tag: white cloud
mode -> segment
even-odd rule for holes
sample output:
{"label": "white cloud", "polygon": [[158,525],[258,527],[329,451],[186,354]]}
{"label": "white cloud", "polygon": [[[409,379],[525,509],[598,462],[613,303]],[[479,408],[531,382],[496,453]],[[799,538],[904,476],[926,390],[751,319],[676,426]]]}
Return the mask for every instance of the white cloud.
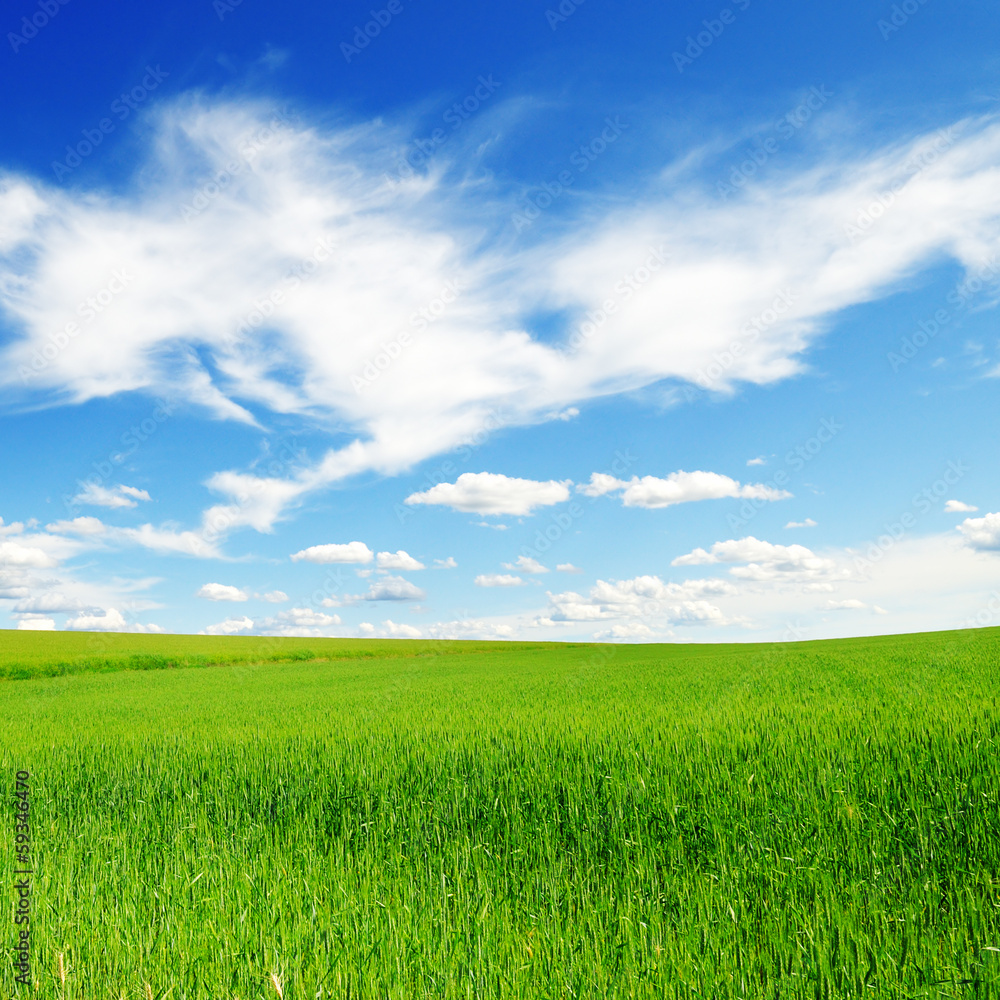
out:
{"label": "white cloud", "polygon": [[290,599],[287,594],[280,590],[274,590],[261,595],[262,599],[270,603],[281,603],[286,602]]}
{"label": "white cloud", "polygon": [[65,625],[66,629],[88,631],[124,631],[128,630],[128,624],[121,612],[114,608],[110,608],[105,611],[95,614],[82,614],[75,618],[68,620]]}
{"label": "white cloud", "polygon": [[450,556],[445,559],[435,559],[435,569],[452,569],[458,567],[455,558]]}
{"label": "white cloud", "polygon": [[811,518],[807,518],[801,522],[789,521],[785,526],[786,529],[794,529],[808,527],[813,527],[817,526],[817,522]]}
{"label": "white cloud", "polygon": [[665,479],[651,476],[635,477],[628,481],[621,480],[607,474],[593,473],[589,483],[576,488],[591,498],[621,491],[624,505],[655,509],[682,503],[709,499],[732,498],[760,499],[770,501],[788,498],[791,493],[762,484],[741,484],[730,477],[716,473],[699,471],[691,472],[680,471],[669,474]]}
{"label": "white cloud", "polygon": [[46,525],[46,530],[60,534],[68,534],[82,536],[97,536],[105,533],[107,529],[100,519],[92,516],[82,516],[67,520],[62,520]]}
{"label": "white cloud", "polygon": [[956,500],[948,500],[945,505],[944,511],[951,513],[969,513],[978,511],[978,507]]}
{"label": "white cloud", "polygon": [[746,464],[749,468],[749,466],[761,466],[766,464],[766,460],[763,456],[759,456],[754,458],[747,460]]}
{"label": "white cloud", "polygon": [[481,619],[461,619],[448,622],[434,624],[427,629],[427,636],[436,639],[481,639],[508,640],[515,638],[515,630],[513,626],[505,623],[499,623]]}
{"label": "white cloud", "polygon": [[[157,106],[145,131],[149,159],[128,188],[63,190],[10,173],[0,176],[0,214],[6,221],[0,286],[6,326],[20,332],[4,346],[0,374],[10,392],[81,402],[132,390],[186,399],[222,419],[255,420],[238,399],[273,413],[350,428],[355,440],[278,479],[222,470],[207,484],[232,500],[206,512],[230,529],[244,524],[264,532],[306,494],[367,470],[392,475],[474,438],[503,411],[506,426],[534,424],[585,400],[677,379],[726,393],[742,382],[770,384],[801,371],[800,356],[837,311],[884,296],[922,268],[947,257],[970,269],[997,247],[1000,190],[993,175],[1000,156],[1000,123],[986,118],[876,150],[830,154],[836,143],[823,144],[823,159],[759,179],[750,198],[715,199],[684,164],[701,162],[698,149],[671,167],[667,184],[660,164],[608,207],[581,195],[575,215],[542,220],[512,256],[506,236],[484,245],[482,231],[500,231],[511,206],[505,191],[453,182],[445,168],[398,183],[385,180],[384,165],[407,137],[383,124],[271,123],[274,109],[261,102],[213,100],[189,95]],[[580,343],[538,338],[528,324],[540,308],[580,318],[599,304],[666,234],[671,261]],[[130,277],[122,293],[45,366],[31,364],[80,303],[124,269]],[[419,309],[439,300],[457,279],[463,290],[377,378],[358,378]],[[844,228],[889,188],[896,192],[893,207],[859,239]],[[243,168],[212,198],[203,194],[204,181],[235,158]],[[274,295],[266,340],[256,333],[247,305]],[[652,486],[636,503],[669,503],[671,494]],[[288,281],[289,260],[312,264],[307,278]],[[725,369],[715,359],[737,340],[744,348]],[[267,127],[250,164],[238,152]],[[916,153],[935,151],[922,170],[909,169]]]}
{"label": "white cloud", "polygon": [[557,571],[573,574],[582,574],[584,570],[570,563],[561,563],[556,566]]}
{"label": "white cloud", "polygon": [[541,564],[532,557],[523,555],[518,557],[514,563],[502,563],[504,568],[518,572],[523,572],[531,574],[543,574],[549,572],[548,568]]}
{"label": "white cloud", "polygon": [[330,615],[308,608],[298,608],[294,607],[273,617],[264,619],[259,623],[258,627],[264,629],[276,628],[285,626],[308,627],[314,628],[321,627],[327,627],[340,624],[342,620],[336,615]]}
{"label": "white cloud", "polygon": [[518,576],[509,574],[481,574],[475,577],[474,582],[476,586],[489,588],[492,587],[512,587],[525,585],[527,582]]}
{"label": "white cloud", "polygon": [[956,529],[961,532],[967,544],[974,549],[981,551],[995,551],[1000,550],[1000,511],[986,514],[979,518],[967,518]]}
{"label": "white cloud", "polygon": [[32,613],[64,613],[75,614],[83,610],[83,605],[79,599],[67,596],[58,592],[48,592],[18,601],[14,606],[14,611]]}
{"label": "white cloud", "polygon": [[82,491],[71,499],[73,503],[106,507],[111,508],[133,508],[137,506],[136,500],[150,501],[151,497],[147,491],[133,487],[120,484],[111,488],[106,487],[93,483],[85,483]]}
{"label": "white cloud", "polygon": [[716,542],[709,551],[699,548],[672,561],[673,566],[690,566],[722,563],[747,564],[734,566],[730,571],[732,576],[748,580],[766,581],[784,578],[806,580],[816,577],[828,576],[837,573],[836,563],[828,558],[818,556],[809,549],[800,545],[786,546],[759,540],[751,535],[742,539]]}
{"label": "white cloud", "polygon": [[332,543],[312,546],[291,555],[291,561],[305,561],[321,564],[363,564],[370,563],[374,558],[374,554],[364,542],[354,541],[349,543],[341,544]]}
{"label": "white cloud", "polygon": [[557,504],[569,499],[569,481],[537,481],[484,472],[461,474],[455,483],[441,483],[424,492],[411,494],[404,502],[410,504],[444,505],[461,512],[489,515],[529,515],[537,507]]}
{"label": "white cloud", "polygon": [[852,598],[838,601],[836,600],[829,600],[825,606],[827,610],[861,610],[869,607],[866,603],[857,599]]}
{"label": "white cloud", "polygon": [[214,601],[226,601],[243,602],[249,600],[247,592],[237,587],[218,583],[207,583],[196,592],[194,596]]}
{"label": "white cloud", "polygon": [[383,621],[382,635],[390,637],[403,638],[419,638],[423,635],[419,629],[407,624],[396,623],[390,620]]}
{"label": "white cloud", "polygon": [[188,555],[200,558],[219,558],[221,554],[215,541],[196,531],[179,530],[169,527],[155,527],[149,523],[135,528],[108,528],[109,536],[112,540],[123,541],[138,545],[161,554],[177,554]]}
{"label": "white cloud", "polygon": [[11,567],[33,568],[37,569],[55,567],[59,561],[40,548],[29,545],[24,545],[15,541],[1,541],[0,546],[0,566]]}
{"label": "white cloud", "polygon": [[649,626],[639,622],[632,622],[625,624],[620,624],[606,630],[595,632],[593,636],[594,640],[613,639],[638,640],[652,638],[655,634]]}
{"label": "white cloud", "polygon": [[23,618],[18,621],[17,630],[28,630],[51,631],[55,629],[55,622],[52,618],[44,617],[33,617],[29,618]]}
{"label": "white cloud", "polygon": [[229,618],[222,622],[208,626],[198,634],[213,635],[230,635],[245,631],[253,630],[254,626],[254,621],[246,616],[238,618]]}
{"label": "white cloud", "polygon": [[378,552],[376,559],[376,564],[379,569],[392,569],[404,571],[413,571],[425,569],[424,564],[420,562],[401,549],[394,553],[388,552]]}
{"label": "white cloud", "polygon": [[359,596],[356,600],[373,601],[402,601],[421,600],[426,597],[425,592],[410,582],[400,577],[389,575],[374,581],[367,593]]}

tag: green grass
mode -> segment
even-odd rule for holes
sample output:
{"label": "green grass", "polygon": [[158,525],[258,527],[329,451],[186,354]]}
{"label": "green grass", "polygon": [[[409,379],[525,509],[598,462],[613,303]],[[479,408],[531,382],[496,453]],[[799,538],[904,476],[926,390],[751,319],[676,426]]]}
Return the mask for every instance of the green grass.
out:
{"label": "green grass", "polygon": [[[275,998],[274,973],[286,998],[683,998],[1000,997],[1000,629],[922,635],[781,645],[589,645],[246,640],[164,636],[107,637],[97,653],[80,637],[0,634],[0,658],[38,675],[58,660],[58,675],[0,682],[0,773],[9,803],[16,769],[30,768],[35,856],[34,989],[15,987],[8,954],[0,968],[0,998]],[[175,669],[103,672],[148,656]],[[13,806],[0,825],[0,852],[13,857]]]}

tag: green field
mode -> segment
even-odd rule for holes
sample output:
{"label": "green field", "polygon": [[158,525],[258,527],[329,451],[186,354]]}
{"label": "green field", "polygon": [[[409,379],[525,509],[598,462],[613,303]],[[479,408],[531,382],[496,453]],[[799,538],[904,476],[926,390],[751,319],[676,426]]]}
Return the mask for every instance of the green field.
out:
{"label": "green field", "polygon": [[32,987],[13,982],[13,919],[5,917],[0,997],[61,998],[468,998],[684,997],[688,998],[999,997],[1000,988],[1000,629],[780,645],[627,645],[390,642],[0,633],[0,756],[5,806],[0,838],[7,873],[14,867],[14,773],[30,769],[34,875]]}

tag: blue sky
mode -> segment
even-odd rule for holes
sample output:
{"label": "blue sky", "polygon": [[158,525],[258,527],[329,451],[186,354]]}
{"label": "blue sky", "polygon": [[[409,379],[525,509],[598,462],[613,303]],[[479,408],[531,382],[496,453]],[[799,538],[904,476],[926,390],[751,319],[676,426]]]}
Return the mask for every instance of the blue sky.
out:
{"label": "blue sky", "polygon": [[1000,472],[996,459],[1000,237],[1000,10],[984,2],[849,2],[830,9],[786,2],[432,4],[423,0],[281,7],[256,0],[179,2],[168,9],[48,0],[7,7],[1,61],[6,113],[0,169],[0,627],[39,629],[657,641],[775,640],[952,628],[1000,623]]}

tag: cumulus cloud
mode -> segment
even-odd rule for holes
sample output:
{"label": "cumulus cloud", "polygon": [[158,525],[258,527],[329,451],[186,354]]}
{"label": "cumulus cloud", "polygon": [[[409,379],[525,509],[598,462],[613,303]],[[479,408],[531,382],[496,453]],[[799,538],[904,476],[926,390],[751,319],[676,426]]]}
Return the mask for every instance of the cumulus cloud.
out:
{"label": "cumulus cloud", "polygon": [[15,612],[39,613],[63,613],[76,614],[85,608],[79,599],[70,597],[58,592],[48,592],[18,601],[14,606]]}
{"label": "cumulus cloud", "polygon": [[666,583],[657,576],[646,575],[619,581],[598,580],[586,595],[570,592],[549,595],[549,608],[545,619],[554,623],[569,621],[596,621],[621,617],[653,619],[673,624],[699,624],[703,623],[726,624],[730,622],[719,608],[703,598],[731,595],[737,593],[733,585],[724,580],[711,578]]}
{"label": "cumulus cloud", "polygon": [[492,587],[513,587],[525,585],[527,583],[521,577],[509,574],[481,574],[475,577],[474,582],[476,586],[489,588]]}
{"label": "cumulus cloud", "polygon": [[379,569],[392,569],[404,571],[413,571],[425,569],[424,564],[420,562],[401,549],[396,552],[378,552],[376,559],[376,564]]}
{"label": "cumulus cloud", "polygon": [[633,622],[629,623],[616,625],[609,629],[595,632],[593,638],[597,640],[609,639],[636,640],[648,639],[656,635],[650,627],[640,622]]}
{"label": "cumulus cloud", "polygon": [[58,560],[38,547],[22,544],[16,541],[1,541],[0,546],[0,566],[30,568],[38,569],[43,568],[50,568],[58,565]]}
{"label": "cumulus cloud", "polygon": [[227,601],[242,602],[248,600],[247,592],[237,587],[218,583],[207,583],[196,592],[194,596],[214,601]]}
{"label": "cumulus cloud", "polygon": [[94,483],[85,483],[82,491],[72,498],[72,502],[77,504],[99,506],[111,508],[133,508],[137,506],[137,500],[148,501],[152,499],[146,490],[120,484],[110,488]]}
{"label": "cumulus cloud", "polygon": [[[148,112],[147,160],[119,190],[55,189],[44,181],[9,173],[0,176],[0,216],[9,221],[0,268],[0,307],[14,336],[2,347],[0,377],[9,393],[39,401],[84,401],[134,391],[184,399],[220,419],[258,422],[248,407],[348,429],[351,440],[277,478],[221,469],[207,484],[227,497],[206,522],[266,531],[308,493],[369,470],[392,475],[477,437],[502,409],[506,426],[528,425],[563,415],[582,401],[675,380],[726,393],[741,383],[772,384],[801,370],[800,357],[837,311],[887,295],[920,269],[946,257],[969,269],[997,248],[1000,190],[993,175],[1000,156],[1000,123],[992,119],[956,123],[949,130],[878,148],[832,155],[761,179],[751,196],[721,201],[704,192],[686,157],[663,182],[661,164],[608,208],[581,195],[569,216],[542,220],[514,256],[506,239],[482,240],[510,211],[505,191],[452,182],[446,169],[400,181],[386,180],[383,164],[408,136],[380,122],[338,125],[281,120],[267,103],[184,96]],[[574,325],[640,263],[666,237],[671,264],[660,268],[590,336],[576,337]],[[47,365],[33,364],[79,303],[124,268],[130,278],[122,292]],[[375,380],[362,374],[417,310],[446,301],[433,321]],[[889,188],[897,192],[893,209],[858,240],[844,226]],[[678,503],[676,487],[638,481],[629,496],[639,507]],[[570,316],[564,338],[541,338],[531,325],[539,310]],[[551,500],[552,491],[536,503],[531,493],[522,502],[469,507],[480,513],[524,513]],[[243,168],[212,198],[201,190],[205,180],[236,158]],[[265,329],[248,305],[267,298],[274,304]],[[740,337],[744,348],[725,369],[714,360]],[[184,534],[171,551],[207,554]],[[255,135],[253,162],[240,155]]]}
{"label": "cumulus cloud", "polygon": [[761,466],[766,464],[766,460],[763,456],[759,456],[754,458],[747,460],[746,464],[749,468],[749,466]]}
{"label": "cumulus cloud", "polygon": [[404,502],[410,504],[444,505],[461,512],[488,515],[529,515],[536,507],[553,505],[568,500],[570,482],[547,481],[543,482],[484,472],[461,474],[455,483],[441,483],[424,492],[411,494]]}
{"label": "cumulus cloud", "polygon": [[61,534],[66,534],[82,536],[95,536],[104,534],[108,529],[99,518],[91,516],[81,516],[68,520],[60,520],[47,525],[45,530]]}
{"label": "cumulus cloud", "polygon": [[785,526],[786,529],[792,529],[817,526],[817,522],[811,518],[807,518],[801,522],[789,521]]}
{"label": "cumulus cloud", "polygon": [[781,579],[807,580],[816,577],[828,576],[837,572],[836,563],[831,559],[818,556],[805,546],[797,545],[786,546],[759,540],[751,535],[742,539],[716,542],[709,550],[698,548],[673,560],[672,566],[689,566],[725,563],[746,565],[734,565],[730,572],[735,577],[756,581],[769,581]]}
{"label": "cumulus cloud", "polygon": [[531,574],[543,574],[549,572],[548,568],[543,565],[532,557],[521,555],[514,563],[502,563],[504,568],[518,572],[523,572]]}
{"label": "cumulus cloud", "polygon": [[372,601],[404,601],[421,600],[426,597],[426,593],[409,581],[397,576],[389,575],[378,579],[373,582],[368,592],[355,598],[355,600]]}
{"label": "cumulus cloud", "polygon": [[947,500],[943,511],[951,513],[970,513],[978,511],[978,507],[956,500]]}
{"label": "cumulus cloud", "polygon": [[396,623],[390,620],[383,621],[381,633],[385,637],[406,638],[419,638],[423,635],[419,628],[403,623]]}
{"label": "cumulus cloud", "polygon": [[482,619],[461,619],[448,622],[437,623],[429,627],[426,632],[430,638],[439,639],[477,639],[507,640],[515,638],[515,628],[510,624],[494,622]]}
{"label": "cumulus cloud", "polygon": [[561,563],[556,566],[557,571],[572,574],[582,574],[584,570],[570,563]]}
{"label": "cumulus cloud", "polygon": [[280,590],[274,590],[260,595],[262,599],[270,603],[282,603],[286,602],[290,599],[287,594]]}
{"label": "cumulus cloud", "polygon": [[291,560],[295,562],[304,561],[321,564],[366,564],[372,562],[374,554],[364,542],[355,541],[348,543],[340,544],[336,543],[315,545],[290,555]]}
{"label": "cumulus cloud", "polygon": [[861,610],[869,607],[866,603],[857,599],[852,598],[838,601],[836,600],[829,600],[824,607],[828,610]]}
{"label": "cumulus cloud", "polygon": [[17,630],[29,630],[50,631],[55,630],[55,622],[52,618],[46,617],[29,617],[18,620]]}
{"label": "cumulus cloud", "polygon": [[450,556],[445,559],[435,559],[434,569],[452,569],[458,567],[455,558]]}
{"label": "cumulus cloud", "polygon": [[967,518],[956,528],[964,537],[966,543],[974,549],[981,551],[995,551],[1000,550],[1000,512],[992,512],[978,518]]}
{"label": "cumulus cloud", "polygon": [[762,484],[742,484],[727,476],[705,471],[686,472],[682,470],[661,478],[646,476],[625,481],[604,473],[593,473],[589,483],[576,487],[580,492],[592,497],[621,492],[623,505],[655,509],[682,503],[711,499],[730,498],[760,499],[770,501],[788,498],[791,493]]}
{"label": "cumulus cloud", "polygon": [[208,626],[198,634],[211,635],[230,635],[254,629],[254,621],[250,618],[245,616],[238,618],[229,618],[222,622]]}
{"label": "cumulus cloud", "polygon": [[115,608],[109,608],[105,611],[91,614],[82,614],[66,621],[65,628],[69,630],[93,631],[128,632],[145,633],[149,632],[162,633],[163,629],[157,625],[149,623],[145,624],[137,623],[129,624],[120,611]]}

